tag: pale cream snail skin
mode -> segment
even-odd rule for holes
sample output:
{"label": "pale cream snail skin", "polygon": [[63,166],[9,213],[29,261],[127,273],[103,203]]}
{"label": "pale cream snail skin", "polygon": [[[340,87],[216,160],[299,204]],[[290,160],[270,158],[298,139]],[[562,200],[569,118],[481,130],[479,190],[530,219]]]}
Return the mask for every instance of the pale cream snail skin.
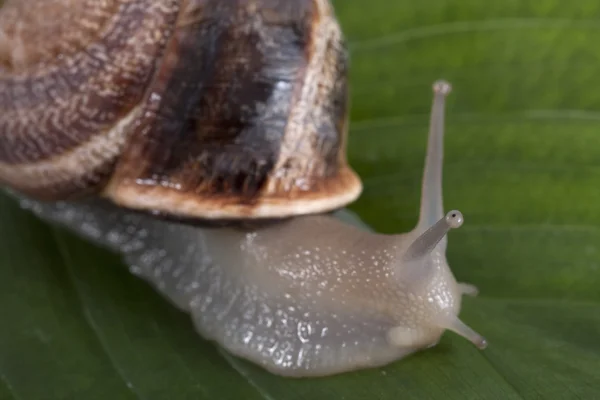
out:
{"label": "pale cream snail skin", "polygon": [[231,353],[251,361],[276,374],[291,377],[323,376],[389,364],[419,350],[436,345],[446,329],[459,334],[481,349],[486,347],[487,341],[459,319],[462,295],[477,295],[475,286],[456,281],[447,263],[446,254],[448,230],[462,226],[464,216],[458,211],[443,212],[442,177],[444,121],[444,99],[451,89],[450,83],[439,81],[433,85],[434,94],[418,224],[411,232],[386,236],[374,232],[359,223],[347,222],[335,215],[304,215],[256,228],[207,228],[166,221],[118,207],[99,199],[50,203],[31,200],[18,195],[22,205],[43,219],[64,226],[97,244],[121,253],[131,271],[151,284],[177,307],[191,314],[195,327],[201,336],[214,341]]}

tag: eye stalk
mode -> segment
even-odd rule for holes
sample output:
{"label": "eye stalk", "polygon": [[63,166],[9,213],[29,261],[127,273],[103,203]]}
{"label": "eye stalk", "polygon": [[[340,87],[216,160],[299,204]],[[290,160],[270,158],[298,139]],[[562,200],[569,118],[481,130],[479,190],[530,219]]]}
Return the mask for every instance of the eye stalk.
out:
{"label": "eye stalk", "polygon": [[451,229],[455,229],[461,227],[464,221],[462,213],[457,210],[452,210],[423,233],[409,246],[404,256],[405,261],[411,261],[422,258],[430,254],[449,231]]}
{"label": "eye stalk", "polygon": [[443,216],[442,174],[443,160],[443,150],[446,98],[452,90],[451,84],[444,80],[438,80],[433,85],[433,99],[430,118],[427,149],[423,178],[422,182],[420,214],[418,226],[418,230],[424,230],[430,227]]}

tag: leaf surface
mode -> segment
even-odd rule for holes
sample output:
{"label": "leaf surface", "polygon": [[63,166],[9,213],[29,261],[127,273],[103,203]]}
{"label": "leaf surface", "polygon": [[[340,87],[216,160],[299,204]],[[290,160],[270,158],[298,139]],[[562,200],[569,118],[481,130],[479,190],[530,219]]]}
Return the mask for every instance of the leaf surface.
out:
{"label": "leaf surface", "polygon": [[327,378],[299,380],[276,377],[251,364],[228,355],[196,335],[188,316],[175,310],[143,282],[130,275],[118,257],[34,218],[5,197],[0,197],[0,399],[253,399],[276,400],[313,399],[591,399],[600,392],[600,111],[600,3],[595,1],[523,0],[343,1],[333,3],[350,44],[352,105],[348,159],[364,180],[365,191],[352,207],[373,229],[387,233],[407,231],[416,224],[431,97],[431,82],[442,77],[454,83],[446,118],[444,185],[445,208],[462,210],[466,224],[449,235],[448,259],[457,279],[478,285],[480,296],[465,299],[461,319],[488,338],[489,347],[483,352],[450,332],[444,335],[439,345],[383,368],[359,371]]}

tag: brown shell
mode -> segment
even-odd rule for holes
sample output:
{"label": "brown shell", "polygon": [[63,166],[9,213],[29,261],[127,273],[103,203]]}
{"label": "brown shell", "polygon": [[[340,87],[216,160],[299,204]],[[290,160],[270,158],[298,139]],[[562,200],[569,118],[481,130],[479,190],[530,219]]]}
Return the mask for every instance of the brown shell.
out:
{"label": "brown shell", "polygon": [[341,31],[328,1],[321,0],[7,0],[0,12],[0,182],[32,197],[43,200],[57,200],[98,194],[126,207],[178,217],[206,220],[276,218],[333,210],[354,201],[361,192],[361,181],[346,162],[347,76],[347,54]]}

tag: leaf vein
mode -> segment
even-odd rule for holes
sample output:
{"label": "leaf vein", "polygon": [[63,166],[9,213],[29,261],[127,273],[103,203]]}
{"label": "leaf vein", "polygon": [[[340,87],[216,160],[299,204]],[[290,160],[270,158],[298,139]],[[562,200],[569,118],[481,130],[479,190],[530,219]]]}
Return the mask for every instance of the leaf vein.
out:
{"label": "leaf vein", "polygon": [[[591,121],[600,121],[600,112],[577,109],[531,109],[520,111],[508,111],[493,113],[455,113],[447,118],[454,123],[472,123],[476,121],[485,122],[501,120],[505,120],[511,122],[522,120],[568,120]],[[370,135],[377,132],[370,131],[374,128],[389,128],[400,127],[404,125],[418,125],[427,126],[429,122],[429,115],[426,113],[414,113],[392,117],[384,116],[353,121],[351,131],[354,132],[369,131]],[[393,135],[397,135],[410,132],[405,130],[400,130]],[[379,131],[380,134],[392,134],[391,132]]]}
{"label": "leaf vein", "polygon": [[237,360],[225,350],[219,347],[219,352],[224,358],[240,376],[244,378],[259,394],[267,400],[277,400],[267,392],[246,373],[243,368],[239,366]]}
{"label": "leaf vein", "polygon": [[512,390],[519,398],[524,399],[526,399],[525,398],[518,389],[504,374],[483,352],[479,352],[480,356],[489,364],[496,373]]}
{"label": "leaf vein", "polygon": [[8,391],[12,396],[15,399],[20,399],[15,392],[4,373],[0,372],[0,379],[4,384]]}
{"label": "leaf vein", "polygon": [[567,28],[590,29],[600,29],[600,23],[594,20],[553,19],[547,18],[505,18],[503,19],[497,19],[466,21],[455,21],[451,22],[412,28],[380,36],[376,38],[352,41],[349,45],[350,51],[360,51],[373,49],[403,43],[408,41],[438,37],[449,34],[478,32],[489,31],[499,31],[521,29],[544,28]]}
{"label": "leaf vein", "polygon": [[98,328],[90,311],[85,302],[78,285],[73,271],[71,258],[70,258],[68,250],[54,227],[50,227],[51,235],[56,243],[61,257],[64,263],[67,274],[70,280],[80,304],[84,318],[93,333],[96,337],[101,348],[106,355],[114,370],[123,383],[127,391],[133,394],[137,399],[142,399],[145,398],[138,393],[134,386],[126,377],[123,371],[118,366],[111,354],[104,340],[98,331]]}

